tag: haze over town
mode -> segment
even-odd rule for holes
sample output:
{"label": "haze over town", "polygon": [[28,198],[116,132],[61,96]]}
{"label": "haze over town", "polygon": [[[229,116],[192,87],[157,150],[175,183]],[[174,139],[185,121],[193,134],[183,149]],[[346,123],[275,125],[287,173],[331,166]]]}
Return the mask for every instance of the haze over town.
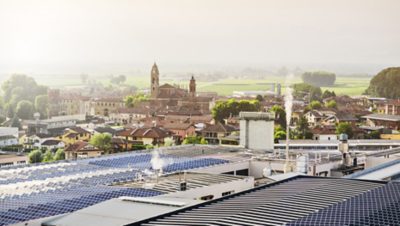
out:
{"label": "haze over town", "polygon": [[400,61],[400,28],[397,24],[400,19],[400,2],[395,0],[374,1],[370,0],[340,1],[296,0],[277,1],[265,0],[206,0],[202,1],[162,0],[119,1],[105,0],[39,0],[35,1],[19,0],[12,1],[0,0],[0,7],[0,72],[2,76],[14,73],[63,75],[87,73],[91,74],[122,73],[130,75],[143,75],[155,60],[162,64],[164,73],[174,73],[208,71],[240,71],[247,67],[272,71],[284,66],[291,68],[299,67],[305,70],[330,70],[340,74],[375,74],[382,68],[391,66]]}

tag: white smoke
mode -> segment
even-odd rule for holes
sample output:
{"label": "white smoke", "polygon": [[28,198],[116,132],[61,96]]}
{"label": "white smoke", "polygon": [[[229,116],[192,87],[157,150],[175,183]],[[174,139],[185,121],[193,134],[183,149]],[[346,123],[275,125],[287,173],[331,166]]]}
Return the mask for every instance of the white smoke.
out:
{"label": "white smoke", "polygon": [[[294,79],[294,75],[292,74],[288,74],[290,75],[286,76],[285,85],[286,89],[285,90],[285,97],[284,95],[285,107],[286,117],[287,127],[289,127],[291,122],[292,111],[293,101],[293,89],[290,85],[292,84],[288,83]],[[289,136],[289,134],[286,135]]]}
{"label": "white smoke", "polygon": [[158,171],[160,171],[161,172],[163,167],[165,163],[163,159],[159,157],[161,156],[160,155],[158,151],[156,150],[154,150],[152,154],[151,164],[153,169],[153,170]]}
{"label": "white smoke", "polygon": [[152,153],[152,155],[151,164],[154,171],[159,172],[159,174],[160,176],[163,172],[163,168],[174,163],[174,159],[172,158],[168,158],[166,157],[162,158],[160,157],[160,153],[158,150],[154,150]]}

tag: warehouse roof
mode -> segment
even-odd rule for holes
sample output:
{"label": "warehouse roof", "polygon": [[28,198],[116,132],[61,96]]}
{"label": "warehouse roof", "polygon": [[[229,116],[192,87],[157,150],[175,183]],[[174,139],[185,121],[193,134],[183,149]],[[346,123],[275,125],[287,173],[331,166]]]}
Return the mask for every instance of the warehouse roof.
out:
{"label": "warehouse roof", "polygon": [[269,184],[253,189],[179,210],[143,221],[133,223],[129,225],[251,225],[314,225],[318,224],[343,225],[369,225],[383,222],[387,225],[398,225],[400,221],[400,216],[396,211],[400,204],[400,183],[392,183],[372,181],[302,176],[296,177]]}

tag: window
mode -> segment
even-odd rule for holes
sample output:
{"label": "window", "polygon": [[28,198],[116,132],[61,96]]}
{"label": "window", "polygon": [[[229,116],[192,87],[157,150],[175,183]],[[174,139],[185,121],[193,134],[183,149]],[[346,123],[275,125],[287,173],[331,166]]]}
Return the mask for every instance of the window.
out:
{"label": "window", "polygon": [[232,191],[223,192],[222,195],[222,196],[226,196],[234,193],[233,189]]}
{"label": "window", "polygon": [[199,199],[201,200],[211,200],[215,197],[212,195],[206,195],[208,196],[204,196]]}

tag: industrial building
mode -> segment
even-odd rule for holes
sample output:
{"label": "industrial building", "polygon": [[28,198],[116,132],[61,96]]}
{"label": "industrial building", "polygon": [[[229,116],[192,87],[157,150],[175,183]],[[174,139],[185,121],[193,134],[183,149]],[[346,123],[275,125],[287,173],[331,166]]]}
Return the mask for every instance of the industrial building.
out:
{"label": "industrial building", "polygon": [[[161,224],[186,225],[230,225],[262,225],[267,224],[310,225],[319,223],[325,218],[337,225],[349,224],[360,225],[382,220],[379,214],[390,215],[399,203],[399,187],[397,182],[370,181],[364,179],[389,179],[396,180],[398,176],[398,162],[392,162],[400,152],[395,141],[382,142],[374,149],[371,143],[350,141],[341,136],[330,148],[303,148],[309,144],[292,142],[301,148],[290,148],[289,163],[293,172],[284,174],[286,159],[283,149],[261,150],[239,147],[208,145],[185,145],[109,155],[91,158],[29,165],[10,166],[0,169],[0,225],[93,225],[95,221],[97,225],[157,225]],[[361,212],[361,216],[342,218],[337,216],[351,216],[353,209],[346,207],[354,203]],[[382,202],[377,204],[382,209],[362,207],[382,196]],[[359,172],[370,173],[379,172],[380,178],[366,176]],[[397,216],[391,217],[389,223],[397,224]],[[323,147],[323,143],[311,143],[311,145]],[[349,174],[355,179],[340,178]],[[368,148],[360,148],[356,145],[370,146]],[[388,144],[388,149],[380,150]],[[396,197],[388,200],[386,196]]]}
{"label": "industrial building", "polygon": [[43,226],[70,225],[91,225],[95,222],[97,226],[108,225],[143,225],[147,226],[156,225],[327,225],[400,225],[400,216],[397,211],[400,206],[400,183],[394,182],[386,182],[300,176],[296,176],[291,178],[272,183],[205,202],[201,202],[191,199],[179,197],[169,197],[161,196],[150,198],[140,198],[120,197],[71,214],[42,222]]}

